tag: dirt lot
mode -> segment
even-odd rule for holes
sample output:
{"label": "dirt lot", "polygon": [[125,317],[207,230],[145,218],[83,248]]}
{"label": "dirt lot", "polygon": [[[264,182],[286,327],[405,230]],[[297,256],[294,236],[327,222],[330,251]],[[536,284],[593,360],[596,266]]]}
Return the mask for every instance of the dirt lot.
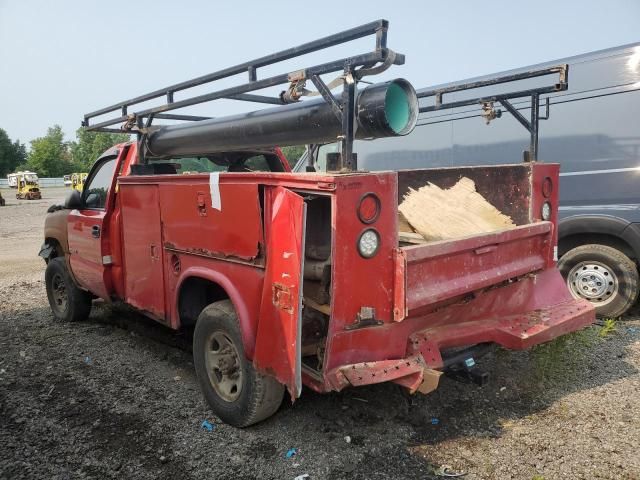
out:
{"label": "dirt lot", "polygon": [[[464,479],[640,479],[640,320],[618,322],[609,334],[598,325],[532,352],[496,352],[480,362],[493,375],[490,384],[481,388],[444,379],[440,389],[429,396],[407,397],[394,385],[381,385],[322,396],[306,390],[294,406],[286,402],[273,418],[243,431],[222,424],[210,413],[198,389],[189,352],[189,337],[175,334],[123,308],[96,306],[89,321],[75,324],[54,322],[48,307],[43,282],[44,263],[36,258],[46,206],[62,199],[64,189],[48,189],[44,201],[16,201],[9,190],[2,191],[9,204],[0,210],[0,478],[72,479],[77,478],[292,479],[307,472],[311,479],[439,479],[435,472],[443,463],[465,473]],[[215,426],[211,432],[201,426],[206,419]],[[287,459],[286,452],[294,447],[297,453]]]}

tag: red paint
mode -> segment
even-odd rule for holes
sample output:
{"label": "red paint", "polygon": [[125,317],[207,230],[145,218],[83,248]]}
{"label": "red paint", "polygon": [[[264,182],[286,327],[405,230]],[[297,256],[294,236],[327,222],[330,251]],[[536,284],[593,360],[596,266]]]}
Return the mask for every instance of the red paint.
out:
{"label": "red paint", "polygon": [[[181,326],[178,301],[190,278],[196,277],[214,283],[224,291],[235,307],[247,357],[262,371],[270,373],[287,386],[294,399],[300,394],[301,382],[318,391],[340,390],[346,386],[393,381],[413,390],[419,386],[425,368],[442,368],[445,349],[490,341],[514,349],[526,348],[589,324],[595,319],[590,304],[572,299],[554,265],[553,250],[556,240],[558,165],[530,163],[517,172],[518,189],[508,194],[520,213],[524,224],[511,230],[399,249],[397,225],[398,174],[394,172],[331,174],[291,173],[279,150],[274,151],[284,163],[285,173],[221,173],[219,177],[220,209],[213,208],[208,174],[130,176],[131,164],[137,161],[136,145],[121,146],[114,179],[108,194],[105,211],[72,211],[68,218],[70,265],[80,284],[102,298],[122,300],[175,329]],[[328,198],[331,209],[331,303],[322,374],[300,365],[300,304],[305,198],[308,194]],[[380,236],[380,247],[374,258],[365,258],[358,253],[357,242],[364,229],[374,228]],[[361,311],[374,311],[373,323],[357,329]],[[542,202],[549,201],[552,207],[550,222],[541,221]],[[102,226],[101,239],[91,237],[91,226]],[[436,173],[446,183],[447,170]],[[452,183],[457,177],[456,169],[451,169]],[[103,256],[110,256],[111,262],[103,263]],[[380,202],[367,197],[372,192]]]}
{"label": "red paint", "polygon": [[[545,265],[546,245],[553,229],[549,222],[540,222],[496,233],[450,241],[439,241],[424,245],[408,247],[404,249],[406,257],[406,307],[409,313],[418,312],[445,300],[482,289],[503,281],[542,269]],[[464,272],[464,275],[452,275],[452,272]],[[425,282],[424,278],[429,278],[429,282]]]}
{"label": "red paint", "polygon": [[145,310],[161,321],[169,320],[165,313],[165,299],[163,253],[163,247],[159,201],[159,188],[155,185],[141,185],[134,189],[124,189],[120,192],[122,204],[128,206],[122,210],[122,229],[124,249],[123,254],[124,267],[127,272],[136,272],[136,276],[130,275],[125,276],[125,301],[138,309]]}
{"label": "red paint", "polygon": [[302,388],[300,350],[301,346],[299,317],[301,309],[302,264],[304,253],[305,210],[306,206],[302,197],[282,187],[273,187],[266,191],[267,218],[268,230],[267,264],[263,289],[254,357],[254,364],[260,370],[276,377],[281,383],[286,384],[293,400],[300,396]]}

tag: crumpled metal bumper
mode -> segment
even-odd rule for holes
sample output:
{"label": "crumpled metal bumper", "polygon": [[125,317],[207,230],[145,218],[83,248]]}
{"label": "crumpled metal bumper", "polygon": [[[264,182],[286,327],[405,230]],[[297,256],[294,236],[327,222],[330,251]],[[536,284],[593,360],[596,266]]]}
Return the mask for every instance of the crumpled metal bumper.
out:
{"label": "crumpled metal bumper", "polygon": [[439,379],[442,372],[429,368],[420,353],[403,359],[363,362],[341,367],[331,372],[332,385],[335,390],[340,390],[348,386],[359,386],[386,382],[391,381],[399,384],[405,387],[412,393],[419,391],[427,393],[437,388]]}
{"label": "crumpled metal bumper", "polygon": [[491,342],[512,350],[521,350],[543,343],[570,332],[578,330],[592,323],[595,317],[594,308],[589,302],[579,299],[571,299],[558,304],[520,314],[494,318],[486,318],[464,323],[457,323],[430,328],[413,333],[410,338],[409,353],[406,358],[365,362],[341,366],[328,373],[327,377],[333,390],[341,390],[348,386],[360,386],[390,381],[404,386],[412,393],[416,392],[427,393],[436,389],[444,365],[441,352],[448,348]]}
{"label": "crumpled metal bumper", "polygon": [[578,330],[593,323],[595,319],[595,310],[592,304],[585,300],[571,298],[563,302],[522,313],[492,318],[484,318],[470,322],[453,324],[424,329],[411,335],[410,349],[411,353],[422,352],[427,363],[431,368],[439,368],[443,365],[440,355],[435,353],[448,348],[492,342],[511,350],[522,350],[551,340],[562,335]]}

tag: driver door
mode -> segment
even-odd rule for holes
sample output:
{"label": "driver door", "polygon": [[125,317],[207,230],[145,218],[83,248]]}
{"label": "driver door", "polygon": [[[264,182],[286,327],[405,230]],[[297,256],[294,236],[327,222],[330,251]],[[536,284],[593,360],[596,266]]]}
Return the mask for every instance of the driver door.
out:
{"label": "driver door", "polygon": [[69,260],[72,272],[79,285],[102,298],[109,299],[109,293],[105,276],[105,265],[111,264],[108,255],[108,238],[103,230],[108,205],[115,186],[116,168],[119,164],[118,156],[111,155],[98,159],[94,165],[87,179],[82,192],[82,208],[69,212],[68,219],[68,239],[70,256]]}

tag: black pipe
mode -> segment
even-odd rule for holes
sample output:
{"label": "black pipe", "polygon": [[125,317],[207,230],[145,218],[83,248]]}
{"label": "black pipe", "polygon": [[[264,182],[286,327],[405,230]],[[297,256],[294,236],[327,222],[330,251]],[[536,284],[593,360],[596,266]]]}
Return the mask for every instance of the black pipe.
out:
{"label": "black pipe", "polygon": [[[243,114],[189,123],[161,127],[149,135],[147,146],[151,156],[173,156],[201,154],[266,147],[325,143],[337,141],[343,127],[331,106],[325,99],[321,98]],[[417,121],[418,107],[417,95],[412,85],[403,78],[369,86],[359,93],[356,105],[357,139],[406,135],[412,131]]]}

